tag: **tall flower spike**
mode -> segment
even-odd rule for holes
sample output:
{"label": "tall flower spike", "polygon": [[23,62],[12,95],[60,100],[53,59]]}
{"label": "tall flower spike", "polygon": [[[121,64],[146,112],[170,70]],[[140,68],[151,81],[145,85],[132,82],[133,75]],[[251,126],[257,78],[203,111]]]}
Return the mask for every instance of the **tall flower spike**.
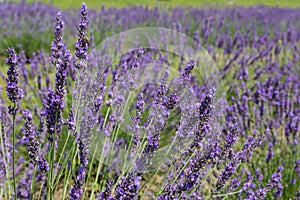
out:
{"label": "tall flower spike", "polygon": [[55,130],[55,126],[57,117],[56,112],[57,114],[57,101],[54,94],[53,90],[49,89],[48,92],[47,100],[46,113],[46,123],[47,127],[48,139],[50,142],[53,142],[53,139],[56,137],[54,136]]}
{"label": "tall flower spike", "polygon": [[8,57],[6,60],[6,62],[9,66],[9,68],[7,72],[7,76],[6,81],[7,81],[7,85],[6,89],[8,97],[11,102],[15,103],[19,102],[22,96],[22,90],[18,87],[19,75],[17,66],[18,64],[18,58],[16,53],[14,49],[13,48],[9,48],[7,49]]}
{"label": "tall flower spike", "polygon": [[65,46],[65,45],[62,40],[63,35],[64,23],[62,19],[61,12],[58,12],[56,18],[56,25],[54,31],[54,40],[52,43],[51,47],[52,53],[52,57],[55,59],[52,61],[54,65],[56,65],[60,56],[61,53],[62,55],[62,50]]}
{"label": "tall flower spike", "polygon": [[31,112],[27,111],[29,110],[24,110],[23,113],[23,117],[25,121],[24,138],[24,142],[25,140],[28,151],[28,154],[30,158],[30,162],[35,165],[37,163],[38,159],[38,153],[39,143],[36,138],[35,131],[33,125],[33,118]]}
{"label": "tall flower spike", "polygon": [[54,40],[52,43],[52,48],[51,46],[53,60],[52,61],[56,68],[55,81],[55,92],[53,97],[55,100],[56,107],[54,115],[56,116],[55,119],[54,123],[56,124],[56,130],[57,134],[59,134],[61,130],[62,118],[62,113],[65,105],[64,104],[64,98],[66,93],[66,89],[65,89],[67,77],[67,72],[66,72],[70,65],[70,52],[66,49],[66,45],[63,41],[63,33],[64,23],[62,19],[61,12],[58,12],[56,19],[56,26],[54,32]]}
{"label": "tall flower spike", "polygon": [[75,54],[78,59],[75,64],[75,67],[79,68],[83,68],[82,67],[88,58],[88,53],[89,41],[87,37],[88,28],[88,24],[89,22],[87,8],[85,3],[83,3],[81,9],[81,19],[79,23],[78,29],[78,39],[76,43],[75,44]]}
{"label": "tall flower spike", "polygon": [[71,106],[68,117],[66,124],[67,122],[67,127],[69,131],[74,131],[75,129],[74,114],[73,109]]}

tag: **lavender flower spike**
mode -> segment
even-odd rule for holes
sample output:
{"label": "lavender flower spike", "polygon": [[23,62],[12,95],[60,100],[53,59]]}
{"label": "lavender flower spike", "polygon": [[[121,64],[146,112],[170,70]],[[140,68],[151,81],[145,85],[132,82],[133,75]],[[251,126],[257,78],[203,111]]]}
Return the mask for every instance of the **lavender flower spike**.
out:
{"label": "lavender flower spike", "polygon": [[89,42],[87,38],[88,24],[89,22],[87,8],[85,3],[83,3],[81,9],[81,19],[78,28],[78,39],[76,43],[75,44],[75,54],[78,59],[76,63],[75,62],[75,67],[80,68],[81,68],[83,64],[88,58],[88,52]]}
{"label": "lavender flower spike", "polygon": [[38,158],[38,153],[39,143],[36,138],[35,131],[33,125],[33,118],[31,112],[27,111],[29,110],[24,110],[23,113],[23,117],[25,121],[24,140],[26,143],[26,144],[28,150],[28,154],[30,158],[30,162],[35,165],[37,164]]}
{"label": "lavender flower spike", "polygon": [[66,84],[67,75],[66,71],[70,66],[70,53],[67,49],[62,37],[64,25],[64,23],[61,16],[61,12],[58,12],[56,19],[56,27],[54,31],[54,40],[52,43],[52,48],[51,46],[53,60],[52,61],[56,68],[55,81],[55,93],[53,97],[55,100],[57,109],[55,109],[55,113],[53,114],[57,117],[56,118],[54,123],[57,123],[56,126],[57,127],[55,131],[59,134],[61,130],[62,118],[62,112],[64,108],[64,99],[66,92],[66,88],[65,90]]}
{"label": "lavender flower spike", "polygon": [[9,66],[9,68],[7,72],[7,77],[6,82],[7,80],[7,85],[6,89],[8,97],[11,102],[15,103],[19,102],[22,96],[22,90],[18,87],[19,75],[17,66],[18,62],[18,58],[16,53],[14,49],[13,48],[9,48],[7,49],[8,57],[6,60],[6,62]]}
{"label": "lavender flower spike", "polygon": [[62,19],[61,12],[58,12],[56,18],[56,25],[54,31],[54,40],[52,43],[51,47],[52,53],[52,57],[55,59],[52,61],[54,65],[56,65],[61,54],[62,54],[62,50],[65,46],[65,45],[62,40],[63,35],[64,23]]}

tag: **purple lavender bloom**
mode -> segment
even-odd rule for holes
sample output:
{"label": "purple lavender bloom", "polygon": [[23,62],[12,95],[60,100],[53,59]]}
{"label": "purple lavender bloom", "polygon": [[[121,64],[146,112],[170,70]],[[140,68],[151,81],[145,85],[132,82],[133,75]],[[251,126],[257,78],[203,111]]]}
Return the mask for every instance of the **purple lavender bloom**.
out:
{"label": "purple lavender bloom", "polygon": [[17,185],[17,195],[18,199],[30,199],[30,190],[32,178],[33,169],[30,166],[28,170],[28,168],[26,169],[26,173],[22,176]]}
{"label": "purple lavender bloom", "polygon": [[167,68],[164,72],[162,76],[162,80],[160,86],[159,84],[158,88],[155,98],[154,103],[157,104],[161,103],[163,101],[164,95],[167,91],[167,82],[169,74],[169,69]]}
{"label": "purple lavender bloom", "polygon": [[145,101],[144,101],[142,93],[139,93],[137,97],[136,106],[136,110],[135,115],[132,119],[133,125],[133,132],[134,134],[132,140],[133,144],[136,146],[140,143],[139,140],[140,140],[139,123],[142,117],[142,114],[145,108]]}
{"label": "purple lavender bloom", "polygon": [[242,151],[241,150],[238,154],[239,158],[241,161],[242,162],[246,162],[252,158],[252,154],[254,150],[257,146],[261,144],[262,140],[262,138],[250,137],[249,136],[244,144]]}
{"label": "purple lavender bloom", "polygon": [[273,145],[274,144],[270,143],[268,145],[268,152],[266,157],[266,161],[269,162],[274,156]]}
{"label": "purple lavender bloom", "polygon": [[35,165],[37,163],[38,159],[38,155],[39,143],[37,139],[36,138],[36,134],[33,125],[33,118],[31,112],[27,110],[24,110],[23,113],[23,117],[25,121],[24,134],[24,140],[26,144],[28,150],[28,154],[30,158],[30,162]]}
{"label": "purple lavender bloom", "polygon": [[88,16],[87,8],[85,3],[83,3],[81,9],[81,19],[78,28],[78,40],[75,44],[75,53],[76,57],[80,60],[76,61],[75,66],[78,68],[82,68],[83,64],[83,62],[87,60],[88,58],[88,52],[89,42],[87,38],[88,26],[89,21]]}
{"label": "purple lavender bloom", "polygon": [[237,134],[239,133],[239,129],[237,125],[238,124],[234,124],[230,126],[230,131],[224,130],[222,131],[226,133],[225,140],[225,141],[224,145],[220,151],[220,153],[219,158],[214,159],[216,160],[229,158],[231,156],[233,149],[232,151],[233,146],[238,139],[238,138]]}
{"label": "purple lavender bloom", "polygon": [[214,101],[214,95],[215,91],[213,88],[205,97],[203,101],[200,105],[198,109],[199,118],[199,122],[197,126],[197,129],[195,134],[195,138],[187,152],[191,152],[193,148],[198,148],[201,143],[207,132],[208,126],[208,121],[209,121],[211,117],[211,113],[214,107],[213,103]]}
{"label": "purple lavender bloom", "polygon": [[129,174],[126,178],[125,175],[116,188],[115,193],[115,197],[116,199],[129,200],[138,200],[137,193],[140,186],[141,177],[133,174]]}
{"label": "purple lavender bloom", "polygon": [[282,179],[281,172],[283,171],[283,167],[281,166],[279,166],[278,169],[278,171],[272,174],[268,182],[265,187],[265,188],[258,189],[255,194],[255,196],[259,199],[265,199],[267,193],[275,188],[277,188],[277,190],[275,192],[275,196],[281,197],[281,192],[283,189],[283,187],[280,182],[281,182],[281,177]]}
{"label": "purple lavender bloom", "polygon": [[112,187],[114,183],[114,181],[108,181],[106,184],[104,191],[98,194],[98,200],[111,200],[115,199],[111,196],[112,188]]}
{"label": "purple lavender bloom", "polygon": [[296,161],[294,165],[294,169],[297,174],[298,174],[298,178],[300,178],[300,159],[296,160]]}
{"label": "purple lavender bloom", "polygon": [[75,182],[70,191],[70,199],[75,200],[79,200],[83,192],[83,189],[81,188],[85,181],[86,173],[86,167],[88,163],[88,158],[89,150],[88,150],[86,145],[83,142],[81,138],[79,138],[77,144],[78,142],[78,146],[80,158],[80,162],[81,166],[80,167],[77,171],[77,174]]}
{"label": "purple lavender bloom", "polygon": [[275,192],[274,190],[274,195],[276,199],[279,199],[282,195],[282,194],[284,187],[280,182],[277,186]]}
{"label": "purple lavender bloom", "polygon": [[49,165],[47,161],[43,158],[39,159],[38,163],[40,170],[44,171],[48,171],[49,169]]}
{"label": "purple lavender bloom", "polygon": [[22,97],[22,90],[18,87],[19,75],[17,66],[18,64],[18,57],[14,49],[12,48],[7,48],[8,58],[6,58],[6,62],[9,66],[9,68],[7,72],[7,76],[6,81],[7,81],[7,85],[6,89],[9,100],[14,103],[18,103]]}
{"label": "purple lavender bloom", "polygon": [[258,189],[255,193],[255,197],[258,199],[262,200],[266,199],[267,192],[266,189],[262,188]]}
{"label": "purple lavender bloom", "polygon": [[264,176],[263,175],[261,172],[262,171],[258,168],[257,170],[256,168],[256,177],[258,181],[262,181]]}
{"label": "purple lavender bloom", "polygon": [[249,172],[248,170],[247,175],[245,182],[244,181],[242,189],[245,190],[251,190],[255,188],[256,186],[253,182],[253,178],[254,180],[253,175],[252,177],[250,170]]}
{"label": "purple lavender bloom", "polygon": [[37,181],[42,181],[43,183],[46,179],[46,174],[49,169],[49,164],[47,160],[42,157],[40,159],[39,157],[38,163],[38,167],[40,171],[40,173],[37,177]]}
{"label": "purple lavender bloom", "polygon": [[80,167],[77,172],[77,174],[76,178],[75,183],[71,189],[70,192],[70,199],[73,200],[79,200],[81,195],[82,195],[83,191],[83,189],[81,189],[81,187],[84,183],[85,177],[86,176],[85,169],[84,167]]}
{"label": "purple lavender bloom", "polygon": [[216,184],[216,191],[220,190],[226,183],[231,177],[235,172],[239,163],[237,159],[236,159],[231,162],[227,163],[224,170],[222,170],[219,176],[219,178]]}
{"label": "purple lavender bloom", "polygon": [[69,131],[71,131],[75,130],[75,126],[74,117],[73,109],[71,106],[69,113],[67,121],[67,126]]}
{"label": "purple lavender bloom", "polygon": [[56,97],[53,91],[54,90],[49,89],[48,92],[47,97],[46,116],[46,123],[47,127],[48,139],[50,142],[53,142],[54,138],[56,138],[55,134],[54,136],[56,130],[55,129],[58,116],[57,113],[58,113],[59,105],[59,99],[57,98]]}
{"label": "purple lavender bloom", "polygon": [[[70,52],[66,49],[66,45],[63,41],[63,33],[64,23],[62,19],[61,12],[58,12],[56,19],[56,26],[54,32],[54,40],[51,47],[53,60],[52,61],[56,68],[55,81],[55,90],[53,95],[49,91],[48,98],[48,118],[47,116],[48,121],[48,131],[52,136],[56,130],[57,135],[61,132],[62,117],[62,113],[65,106],[64,102],[64,98],[66,93],[66,83],[67,75],[66,71],[70,66]],[[49,127],[50,125],[54,127]]]}
{"label": "purple lavender bloom", "polygon": [[54,40],[52,43],[51,47],[52,53],[52,57],[54,58],[53,63],[55,65],[57,64],[60,57],[61,57],[62,51],[65,47],[65,45],[62,39],[63,36],[64,22],[62,19],[61,12],[58,12],[56,18],[56,25],[54,31]]}

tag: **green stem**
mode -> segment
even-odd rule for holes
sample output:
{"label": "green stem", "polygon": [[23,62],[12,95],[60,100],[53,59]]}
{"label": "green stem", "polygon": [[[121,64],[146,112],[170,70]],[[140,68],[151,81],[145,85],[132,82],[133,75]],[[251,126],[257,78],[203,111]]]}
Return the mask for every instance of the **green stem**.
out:
{"label": "green stem", "polygon": [[[1,142],[1,148],[3,156],[4,163],[6,171],[7,180],[8,184],[7,189],[8,187],[8,196],[10,200],[11,194],[11,189],[10,185],[11,187],[10,178],[10,172],[8,164],[9,163],[5,156],[3,155],[8,155],[8,151],[6,147],[6,145],[4,145],[4,141],[8,140],[6,138],[6,133],[5,133],[3,128],[2,127],[1,129],[1,138],[0,136]],[[3,140],[2,136],[4,136],[4,138]],[[1,126],[3,127],[3,125]],[[5,193],[6,195],[6,192]]]}
{"label": "green stem", "polygon": [[214,198],[219,197],[225,197],[226,195],[226,197],[230,195],[233,195],[244,191],[242,190],[238,190],[240,191],[237,191],[229,193],[223,194],[215,195],[211,196]]}
{"label": "green stem", "polygon": [[[17,196],[16,183],[15,165],[15,148],[16,150],[15,143],[16,138],[15,133],[15,116],[16,114],[14,113],[13,116],[12,132],[13,136],[13,178],[14,194],[14,199],[17,200]],[[16,106],[16,103],[14,103],[13,108],[15,113]]]}
{"label": "green stem", "polygon": [[[91,195],[90,200],[94,199],[93,198],[95,187],[98,181],[98,177],[100,173],[100,171],[102,164],[102,158],[104,163],[103,155],[104,157],[104,152],[107,140],[107,137],[105,137],[105,139],[102,149],[101,155],[99,160],[97,172],[96,177],[96,179],[92,187],[92,191]],[[102,128],[103,130],[104,128],[107,123],[109,114],[111,107],[107,107],[109,108],[107,109],[104,121]],[[106,181],[102,179],[101,182],[102,183],[104,182],[102,181]],[[100,189],[102,189],[101,187]]]}
{"label": "green stem", "polygon": [[53,172],[54,160],[53,162],[54,156],[54,147],[55,142],[54,141],[56,140],[52,139],[54,140],[51,143],[51,147],[49,152],[48,159],[50,162],[50,167],[48,179],[47,190],[48,190],[47,195],[47,199],[48,199],[52,200],[53,180]]}
{"label": "green stem", "polygon": [[[60,157],[57,163],[56,170],[54,171],[57,171],[57,176],[59,174],[60,170],[58,169],[60,165],[63,155],[63,152],[65,152],[66,147],[68,143],[70,137],[70,133],[69,133],[65,142],[63,148],[61,152],[62,152],[60,155]],[[74,145],[74,140],[71,142],[72,146]]]}
{"label": "green stem", "polygon": [[35,164],[33,173],[31,181],[30,195],[30,199],[34,200],[35,186],[34,188],[35,184],[35,180],[36,172],[37,165]]}
{"label": "green stem", "polygon": [[[69,170],[66,180],[65,178],[63,193],[63,198],[61,199],[65,199],[67,189],[69,185],[69,182],[72,170],[73,163],[75,162],[76,157],[78,150],[78,148],[72,148],[71,153],[72,162],[70,169],[67,170]],[[77,146],[75,145],[74,145],[75,147]]]}
{"label": "green stem", "polygon": [[[108,139],[106,138],[108,137],[105,137],[104,144],[102,148],[102,150],[100,158],[98,163],[98,167],[96,176],[96,180],[94,184],[93,183],[92,193],[91,197],[93,196],[93,193],[98,180],[98,177],[100,173],[101,165],[102,167],[105,159],[105,157],[104,159],[103,157],[106,144]],[[104,183],[106,180],[102,178],[101,183],[100,181],[100,186],[104,185]],[[93,199],[91,198],[90,198],[90,200]],[[102,157],[103,159],[103,160],[102,162]],[[102,187],[101,188],[102,190]]]}
{"label": "green stem", "polygon": [[[90,163],[88,174],[85,184],[84,190],[82,198],[83,198],[84,200],[85,196],[87,189],[91,173],[93,166],[93,164],[96,152],[97,151],[95,150],[93,154],[92,159]],[[97,149],[98,145],[98,142],[96,145],[96,149]]]}
{"label": "green stem", "polygon": [[[148,190],[157,174],[160,168],[163,164],[163,162],[162,162],[157,169],[158,170],[156,170],[151,174],[151,178],[150,182],[147,187],[145,191],[149,191]],[[176,134],[167,152],[164,156],[162,160],[165,160],[167,156],[168,156],[170,152],[173,147],[173,145],[174,145],[177,138],[177,136]],[[149,179],[148,178],[145,184],[147,183]],[[143,194],[144,196],[144,193]]]}
{"label": "green stem", "polygon": [[55,192],[58,186],[59,182],[59,181],[63,174],[63,169],[64,171],[67,165],[68,165],[68,161],[70,157],[71,157],[73,153],[75,148],[76,148],[76,145],[73,145],[71,149],[70,154],[69,152],[65,158],[64,157],[64,162],[63,162],[61,167],[56,176],[56,178],[54,186],[54,190]]}

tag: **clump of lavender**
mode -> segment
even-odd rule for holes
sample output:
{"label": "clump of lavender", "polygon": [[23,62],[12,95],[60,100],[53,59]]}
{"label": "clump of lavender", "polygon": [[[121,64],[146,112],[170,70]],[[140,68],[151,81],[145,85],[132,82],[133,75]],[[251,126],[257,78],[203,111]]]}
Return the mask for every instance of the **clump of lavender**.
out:
{"label": "clump of lavender", "polygon": [[279,166],[277,172],[273,173],[268,182],[264,188],[259,188],[255,193],[255,197],[258,199],[266,199],[266,196],[268,192],[276,188],[277,188],[276,192],[275,193],[276,198],[279,198],[281,196],[281,192],[279,192],[283,190],[283,187],[280,182],[281,182],[282,176],[281,174],[283,170],[283,167],[281,166]]}
{"label": "clump of lavender", "polygon": [[256,147],[260,144],[261,140],[260,138],[250,137],[249,137],[244,144],[243,149],[235,155],[234,156],[225,166],[225,167],[221,172],[217,181],[215,190],[213,190],[213,193],[215,193],[225,186],[225,185],[228,181],[234,174],[241,163],[244,163],[250,160],[252,156],[252,153]]}

